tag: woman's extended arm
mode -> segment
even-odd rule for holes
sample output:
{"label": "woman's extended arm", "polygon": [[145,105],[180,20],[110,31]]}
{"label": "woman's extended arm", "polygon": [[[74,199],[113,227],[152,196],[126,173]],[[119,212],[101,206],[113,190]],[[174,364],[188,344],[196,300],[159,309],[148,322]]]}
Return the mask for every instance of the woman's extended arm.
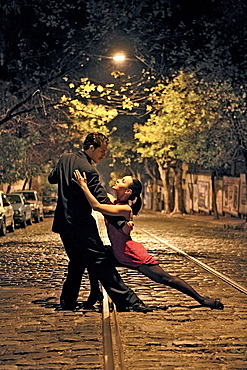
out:
{"label": "woman's extended arm", "polygon": [[131,210],[130,206],[126,205],[115,205],[103,204],[99,203],[95,197],[93,196],[88,187],[87,184],[86,174],[84,172],[82,177],[79,171],[77,170],[76,169],[74,173],[75,179],[72,180],[74,181],[81,187],[91,206],[95,211],[98,211],[107,215],[114,216],[124,216],[128,221],[130,218]]}

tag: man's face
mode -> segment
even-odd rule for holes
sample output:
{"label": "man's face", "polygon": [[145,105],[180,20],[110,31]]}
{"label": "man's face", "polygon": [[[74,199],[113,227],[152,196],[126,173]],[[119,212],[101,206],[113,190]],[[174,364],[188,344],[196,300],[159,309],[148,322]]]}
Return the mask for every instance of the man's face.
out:
{"label": "man's face", "polygon": [[96,163],[98,163],[105,157],[108,144],[104,142],[101,146],[95,149],[93,145],[92,144],[86,152],[92,160]]}

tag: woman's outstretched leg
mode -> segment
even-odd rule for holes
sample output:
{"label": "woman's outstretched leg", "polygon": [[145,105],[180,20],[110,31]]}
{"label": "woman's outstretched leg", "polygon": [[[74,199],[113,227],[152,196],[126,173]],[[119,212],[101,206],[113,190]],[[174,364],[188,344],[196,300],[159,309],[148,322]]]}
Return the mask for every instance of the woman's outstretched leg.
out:
{"label": "woman's outstretched leg", "polygon": [[149,278],[154,281],[171,287],[191,297],[204,306],[212,308],[220,309],[224,308],[223,304],[217,299],[207,297],[203,297],[198,293],[188,284],[183,280],[177,276],[173,276],[167,273],[158,265],[141,265],[138,269],[139,271]]}

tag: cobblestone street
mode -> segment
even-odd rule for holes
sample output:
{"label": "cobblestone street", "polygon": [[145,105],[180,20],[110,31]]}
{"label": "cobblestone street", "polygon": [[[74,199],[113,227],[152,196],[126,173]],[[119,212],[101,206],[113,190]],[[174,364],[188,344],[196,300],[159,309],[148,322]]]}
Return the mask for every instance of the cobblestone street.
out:
{"label": "cobblestone street", "polygon": [[[133,270],[121,268],[121,274],[128,285],[133,288],[145,303],[154,306],[154,311],[146,314],[140,313],[118,313],[119,322],[124,351],[125,367],[132,370],[169,369],[247,369],[247,299],[245,295],[206,271],[138,231],[138,227],[148,229],[224,274],[246,287],[247,256],[246,235],[243,231],[211,227],[191,218],[171,219],[162,216],[141,214],[135,221],[136,229],[132,237],[143,243],[153,256],[160,261],[161,266],[169,273],[180,276],[202,294],[221,298],[225,306],[224,311],[216,311],[201,307],[190,298],[178,292],[155,283]],[[1,313],[1,345],[0,368],[5,370],[20,369],[30,370],[39,369],[103,369],[103,359],[101,317],[99,312],[82,311],[74,312],[55,310],[66,271],[67,261],[59,236],[50,231],[52,219],[48,218],[44,221],[0,238],[0,247],[1,269],[0,273]],[[85,300],[88,293],[88,283],[86,275],[82,283],[80,300]]]}

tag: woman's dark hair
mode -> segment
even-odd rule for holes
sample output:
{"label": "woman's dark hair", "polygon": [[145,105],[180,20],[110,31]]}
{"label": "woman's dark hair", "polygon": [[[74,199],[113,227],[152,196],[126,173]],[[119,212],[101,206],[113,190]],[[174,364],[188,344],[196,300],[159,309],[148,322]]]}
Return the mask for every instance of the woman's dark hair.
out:
{"label": "woman's dark hair", "polygon": [[83,144],[84,151],[85,150],[89,149],[90,146],[93,145],[95,149],[99,147],[104,143],[108,144],[108,138],[104,135],[102,133],[94,132],[96,133],[92,133],[88,134]]}
{"label": "woman's dark hair", "polygon": [[136,178],[132,178],[132,183],[129,187],[132,191],[131,195],[129,197],[130,205],[132,209],[134,215],[137,215],[140,209],[141,209],[142,203],[141,195],[142,191],[142,186],[141,182],[137,179]]}

